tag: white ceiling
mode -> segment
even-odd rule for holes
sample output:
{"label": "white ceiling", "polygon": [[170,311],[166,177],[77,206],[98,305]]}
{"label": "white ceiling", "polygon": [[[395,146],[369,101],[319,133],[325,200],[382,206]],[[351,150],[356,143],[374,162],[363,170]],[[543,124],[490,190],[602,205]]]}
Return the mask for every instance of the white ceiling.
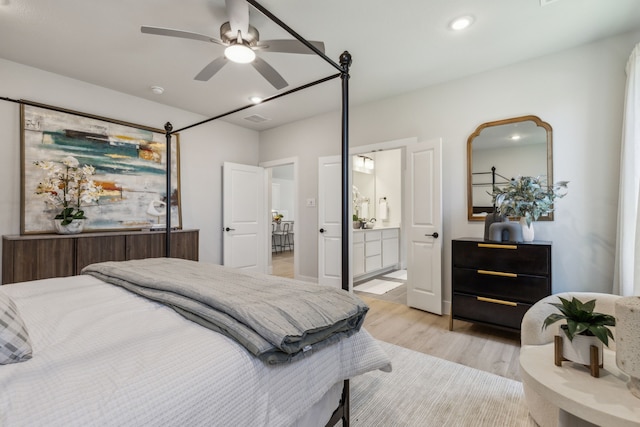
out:
{"label": "white ceiling", "polygon": [[[261,4],[305,38],[324,41],[328,57],[336,61],[345,49],[353,55],[350,84],[350,104],[355,105],[380,99],[566,49],[620,33],[640,30],[640,0],[541,0],[512,0],[404,0],[396,2],[377,0],[262,0]],[[219,25],[227,20],[222,0],[1,0],[0,8],[0,57],[210,117],[247,105],[250,95],[270,96],[276,93],[252,67],[229,63],[207,83],[192,78],[211,60],[222,54],[222,46],[198,41],[142,34],[140,25],[174,28],[219,37]],[[249,128],[261,130],[340,108],[340,79],[332,81],[229,116],[227,120]],[[317,56],[262,53],[262,57],[281,73],[290,84],[283,91],[338,72]],[[253,9],[250,22],[260,31],[261,40],[292,37]],[[464,32],[454,33],[446,27],[455,16],[473,14],[476,23]],[[270,119],[255,125],[243,118],[254,113]],[[163,86],[165,93],[157,96],[149,88],[154,85]]]}

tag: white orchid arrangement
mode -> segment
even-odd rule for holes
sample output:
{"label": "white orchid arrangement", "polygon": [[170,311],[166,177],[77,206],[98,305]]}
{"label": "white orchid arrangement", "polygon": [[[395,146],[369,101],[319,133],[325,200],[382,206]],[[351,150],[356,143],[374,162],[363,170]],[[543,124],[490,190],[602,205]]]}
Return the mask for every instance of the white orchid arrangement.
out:
{"label": "white orchid arrangement", "polygon": [[46,171],[46,178],[37,185],[35,193],[48,196],[44,202],[51,206],[63,208],[53,219],[60,220],[62,225],[68,225],[75,219],[86,219],[82,206],[98,200],[102,188],[94,183],[91,177],[95,172],[95,167],[88,165],[80,166],[78,160],[70,155],[58,162],[46,161],[34,161],[36,166]]}

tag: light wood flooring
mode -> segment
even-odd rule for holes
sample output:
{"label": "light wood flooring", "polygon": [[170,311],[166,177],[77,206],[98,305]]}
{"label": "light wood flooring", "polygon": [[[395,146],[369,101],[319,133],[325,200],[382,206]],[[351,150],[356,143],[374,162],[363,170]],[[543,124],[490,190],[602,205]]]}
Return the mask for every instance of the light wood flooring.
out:
{"label": "light wood flooring", "polygon": [[293,250],[289,251],[283,251],[276,253],[272,251],[272,275],[281,277],[294,278],[294,254]]}
{"label": "light wood flooring", "polygon": [[364,327],[377,339],[416,351],[512,379],[520,381],[519,368],[519,360],[520,345],[519,334],[455,320],[453,331],[449,331],[449,316],[441,316],[408,307],[407,305],[386,301],[368,296],[358,295],[371,307],[365,319]]}
{"label": "light wood flooring", "polygon": [[[519,366],[520,341],[519,334],[456,320],[453,331],[449,331],[449,316],[445,315],[440,316],[411,308],[399,301],[406,301],[406,290],[401,287],[392,295],[374,295],[361,292],[357,293],[370,307],[363,326],[377,339],[416,351],[512,379],[520,381]],[[293,277],[293,251],[287,251],[277,254],[272,254],[273,274],[283,277]]]}

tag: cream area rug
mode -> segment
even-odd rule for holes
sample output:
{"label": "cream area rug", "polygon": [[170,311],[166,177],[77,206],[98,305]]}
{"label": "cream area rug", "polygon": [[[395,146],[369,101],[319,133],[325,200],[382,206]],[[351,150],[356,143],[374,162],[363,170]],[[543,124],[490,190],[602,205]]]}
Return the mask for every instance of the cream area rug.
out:
{"label": "cream area rug", "polygon": [[392,360],[393,369],[391,373],[376,371],[366,373],[351,380],[351,424],[357,427],[393,427],[409,426],[413,427],[442,426],[510,426],[537,426],[528,414],[521,383],[513,380],[382,342],[382,346]]}
{"label": "cream area rug", "polygon": [[359,291],[380,295],[388,292],[398,287],[403,285],[405,283],[399,282],[395,282],[378,279],[373,279],[354,287],[354,290]]}

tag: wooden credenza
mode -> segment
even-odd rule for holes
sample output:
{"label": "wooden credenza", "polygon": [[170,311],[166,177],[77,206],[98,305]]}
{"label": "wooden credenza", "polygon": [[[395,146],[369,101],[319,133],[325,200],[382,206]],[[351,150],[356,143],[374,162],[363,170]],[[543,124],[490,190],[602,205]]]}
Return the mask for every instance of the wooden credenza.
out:
{"label": "wooden credenza", "polygon": [[551,274],[551,243],[539,241],[523,243],[497,242],[485,241],[481,239],[457,239],[452,241],[452,299],[450,329],[453,329],[453,320],[457,319],[520,331],[523,314],[536,302],[552,293]]}
{"label": "wooden credenza", "polygon": [[[2,285],[6,284],[47,278],[77,275],[86,266],[94,262],[113,261],[160,257],[165,256],[166,241],[164,232],[136,231],[123,232],[85,233],[74,235],[41,235],[3,236],[2,257]],[[171,256],[191,260],[199,260],[199,230],[174,230],[171,236]]]}

